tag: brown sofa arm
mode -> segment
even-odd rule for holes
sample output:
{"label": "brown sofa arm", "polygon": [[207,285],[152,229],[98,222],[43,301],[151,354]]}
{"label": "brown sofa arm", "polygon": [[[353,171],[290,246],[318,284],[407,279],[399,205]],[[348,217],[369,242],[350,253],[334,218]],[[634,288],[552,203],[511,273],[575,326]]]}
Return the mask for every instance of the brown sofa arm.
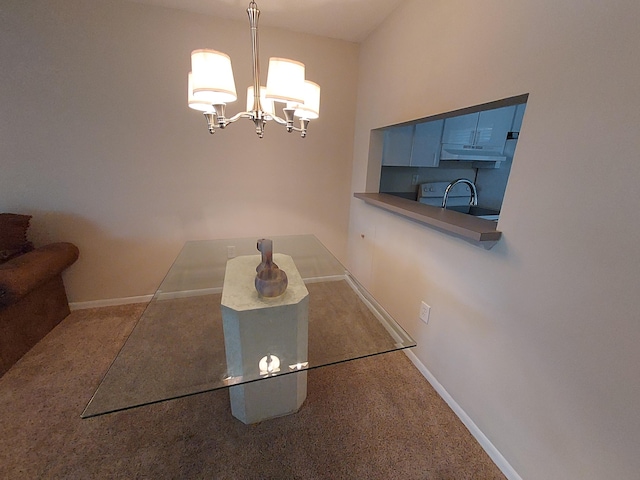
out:
{"label": "brown sofa arm", "polygon": [[0,309],[14,303],[40,285],[60,274],[69,266],[75,262],[79,255],[79,250],[74,244],[63,242],[50,244],[36,249],[18,257],[12,259],[0,265]]}

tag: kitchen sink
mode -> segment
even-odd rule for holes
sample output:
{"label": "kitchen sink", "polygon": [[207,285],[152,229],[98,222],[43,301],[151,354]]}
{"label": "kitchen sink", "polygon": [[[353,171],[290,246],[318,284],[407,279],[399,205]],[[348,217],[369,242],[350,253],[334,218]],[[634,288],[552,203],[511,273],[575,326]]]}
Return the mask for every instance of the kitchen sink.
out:
{"label": "kitchen sink", "polygon": [[489,220],[498,221],[500,212],[499,211],[482,207],[467,205],[463,206],[447,206],[446,209],[475,216],[475,217],[484,219]]}

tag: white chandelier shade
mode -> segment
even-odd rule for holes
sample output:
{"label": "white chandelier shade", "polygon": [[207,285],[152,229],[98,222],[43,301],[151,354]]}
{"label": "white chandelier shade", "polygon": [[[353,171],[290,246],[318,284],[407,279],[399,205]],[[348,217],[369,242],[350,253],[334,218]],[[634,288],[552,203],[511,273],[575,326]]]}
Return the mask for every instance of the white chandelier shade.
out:
{"label": "white chandelier shade", "polygon": [[307,80],[304,83],[304,102],[297,105],[294,113],[296,117],[305,118],[309,120],[317,119],[319,117],[320,99],[320,86],[313,82]]}
{"label": "white chandelier shade", "polygon": [[192,81],[193,95],[195,99],[209,101],[212,103],[229,103],[235,101],[237,97],[230,56],[214,50],[206,49],[199,49],[193,51],[191,55],[192,71]]}
{"label": "white chandelier shade", "polygon": [[192,78],[193,77],[192,72],[189,72],[188,77],[188,106],[193,109],[199,111],[204,112],[208,112],[212,110],[212,105],[210,101],[198,99],[194,98],[192,83],[193,83]]}
{"label": "white chandelier shade", "polygon": [[267,90],[266,94],[267,98],[277,101],[286,102],[304,103],[304,99],[305,88],[304,84],[305,80],[305,67],[303,63],[283,58],[269,58],[269,65],[266,88]]}
{"label": "white chandelier shade", "polygon": [[[250,26],[252,45],[253,75],[253,84],[247,90],[246,111],[238,113],[230,118],[225,117],[226,104],[237,100],[236,88],[230,57],[222,52],[210,49],[197,49],[191,53],[191,71],[188,76],[188,106],[195,110],[202,111],[207,121],[209,132],[213,134],[217,128],[222,129],[241,118],[247,118],[253,121],[256,133],[262,138],[266,122],[272,120],[286,127],[287,132],[300,131],[302,138],[306,136],[309,121],[319,117],[320,88],[318,84],[305,80],[305,65],[298,61],[276,57],[270,58],[266,86],[260,86],[260,73],[257,24],[260,12],[255,1],[251,1],[247,10]],[[279,117],[276,113],[276,102],[285,104],[282,110],[284,118]],[[300,128],[293,126],[296,116],[299,120]]]}

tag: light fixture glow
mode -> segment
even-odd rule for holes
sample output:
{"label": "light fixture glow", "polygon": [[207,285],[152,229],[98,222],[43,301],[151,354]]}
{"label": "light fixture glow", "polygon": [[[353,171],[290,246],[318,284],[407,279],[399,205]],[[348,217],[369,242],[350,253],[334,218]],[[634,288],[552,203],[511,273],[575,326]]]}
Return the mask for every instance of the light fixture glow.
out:
{"label": "light fixture glow", "polygon": [[[301,133],[302,138],[306,136],[309,120],[318,118],[319,110],[320,87],[316,84],[305,80],[305,65],[297,61],[275,57],[270,59],[266,87],[261,87],[258,49],[258,19],[260,14],[255,1],[251,1],[247,10],[249,19],[252,44],[253,76],[253,85],[247,89],[247,109],[229,118],[225,116],[226,104],[235,101],[237,97],[230,57],[224,53],[209,49],[194,50],[191,55],[192,72],[188,75],[188,107],[204,112],[210,133],[215,133],[216,128],[223,128],[241,118],[247,118],[253,121],[256,132],[261,139],[267,121],[273,120],[277,123],[285,126],[288,132],[296,131]],[[284,119],[276,115],[274,101],[287,103],[283,109]],[[299,117],[300,127],[294,127],[294,117]]]}
{"label": "light fixture glow", "polygon": [[269,354],[266,356],[261,358],[259,362],[259,367],[260,375],[271,375],[280,372],[280,359],[275,355]]}

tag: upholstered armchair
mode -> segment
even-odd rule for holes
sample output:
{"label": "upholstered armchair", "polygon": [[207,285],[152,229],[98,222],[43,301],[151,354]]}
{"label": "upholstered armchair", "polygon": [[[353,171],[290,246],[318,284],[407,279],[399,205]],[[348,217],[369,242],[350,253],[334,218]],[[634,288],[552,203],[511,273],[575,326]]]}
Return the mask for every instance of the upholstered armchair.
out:
{"label": "upholstered armchair", "polygon": [[73,244],[64,242],[54,243],[36,249],[25,237],[31,216],[2,213],[0,217],[0,377],[41,339],[69,314],[69,306],[62,278],[62,272],[77,260],[79,253],[78,248]]}

